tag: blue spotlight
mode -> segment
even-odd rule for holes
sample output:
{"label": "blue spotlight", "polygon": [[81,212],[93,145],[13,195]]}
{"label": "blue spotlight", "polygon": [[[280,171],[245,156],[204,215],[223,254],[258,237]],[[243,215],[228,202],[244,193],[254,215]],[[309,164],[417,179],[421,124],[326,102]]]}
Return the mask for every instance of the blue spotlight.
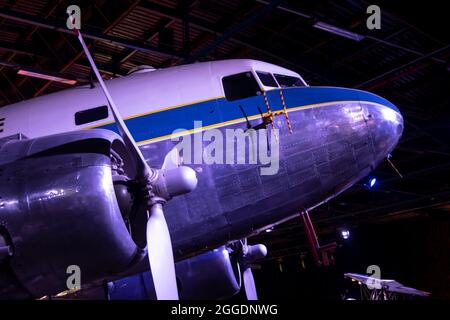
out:
{"label": "blue spotlight", "polygon": [[377,178],[373,177],[369,177],[371,178],[368,178],[364,184],[364,188],[365,187],[368,189],[370,189],[374,187],[377,183]]}

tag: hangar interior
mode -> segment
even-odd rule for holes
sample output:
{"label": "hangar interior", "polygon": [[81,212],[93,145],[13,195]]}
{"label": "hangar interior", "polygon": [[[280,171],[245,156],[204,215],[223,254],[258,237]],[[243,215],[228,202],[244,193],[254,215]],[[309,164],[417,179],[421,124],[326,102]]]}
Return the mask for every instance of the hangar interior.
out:
{"label": "hangar interior", "polygon": [[[409,286],[431,292],[435,298],[450,299],[450,187],[448,179],[450,171],[449,123],[450,119],[450,34],[445,26],[445,10],[427,1],[427,7],[405,1],[376,1],[381,9],[381,30],[368,30],[366,26],[366,8],[373,2],[352,0],[340,1],[308,0],[303,1],[223,0],[137,0],[101,1],[31,0],[0,0],[0,107],[81,84],[89,83],[91,76],[89,64],[75,37],[65,27],[67,6],[76,2],[82,9],[82,30],[104,79],[123,76],[140,65],[162,68],[191,62],[237,58],[250,58],[270,62],[297,71],[310,85],[351,87],[374,92],[394,102],[401,111],[405,120],[405,128],[402,139],[390,158],[396,170],[386,161],[371,175],[378,180],[370,188],[362,181],[340,196],[310,212],[321,245],[337,242],[337,247],[332,255],[335,265],[316,267],[311,256],[303,222],[299,219],[291,220],[250,239],[250,242],[265,243],[269,249],[269,255],[255,266],[255,276],[261,298],[292,297],[337,299],[349,283],[342,278],[343,272],[365,273],[368,265],[380,265],[383,278],[393,278]],[[318,21],[335,26],[352,33],[351,37],[317,28]],[[342,231],[350,232],[348,239],[342,239]],[[56,77],[67,81],[52,81]],[[39,73],[41,78],[29,75]]]}

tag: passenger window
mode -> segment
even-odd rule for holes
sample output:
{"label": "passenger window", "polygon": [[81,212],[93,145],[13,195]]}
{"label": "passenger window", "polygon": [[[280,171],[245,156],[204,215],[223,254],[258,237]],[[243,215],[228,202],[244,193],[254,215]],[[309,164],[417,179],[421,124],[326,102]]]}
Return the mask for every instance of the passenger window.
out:
{"label": "passenger window", "polygon": [[272,74],[267,72],[262,72],[258,71],[256,72],[261,82],[264,86],[273,87],[278,87],[278,86]]}
{"label": "passenger window", "polygon": [[222,82],[225,94],[226,100],[231,101],[247,98],[261,94],[260,88],[256,80],[251,72],[245,72],[229,76],[223,77]]}
{"label": "passenger window", "polygon": [[278,74],[274,74],[275,77],[278,83],[282,88],[289,87],[294,87],[305,86],[301,79],[297,77],[284,75]]}
{"label": "passenger window", "polygon": [[80,125],[96,121],[107,118],[108,116],[108,107],[106,106],[102,106],[98,107],[81,111],[75,113],[75,123],[76,125]]}

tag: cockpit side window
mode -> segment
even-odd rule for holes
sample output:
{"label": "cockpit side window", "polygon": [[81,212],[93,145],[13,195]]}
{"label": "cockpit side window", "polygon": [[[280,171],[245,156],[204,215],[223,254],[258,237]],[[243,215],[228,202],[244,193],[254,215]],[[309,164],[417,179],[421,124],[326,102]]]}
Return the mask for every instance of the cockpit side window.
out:
{"label": "cockpit side window", "polygon": [[103,119],[106,119],[108,116],[108,107],[106,106],[101,106],[77,112],[75,114],[75,123],[76,125],[80,125],[96,121]]}
{"label": "cockpit side window", "polygon": [[261,82],[264,86],[271,87],[278,87],[278,85],[273,76],[271,73],[259,71],[256,71],[257,74]]}
{"label": "cockpit side window", "polygon": [[261,89],[251,71],[246,72],[228,76],[222,78],[222,82],[226,99],[230,101],[247,98],[261,94]]}
{"label": "cockpit side window", "polygon": [[296,87],[305,86],[305,85],[301,79],[297,77],[285,75],[278,74],[274,74],[275,77],[278,83],[282,88],[291,87]]}

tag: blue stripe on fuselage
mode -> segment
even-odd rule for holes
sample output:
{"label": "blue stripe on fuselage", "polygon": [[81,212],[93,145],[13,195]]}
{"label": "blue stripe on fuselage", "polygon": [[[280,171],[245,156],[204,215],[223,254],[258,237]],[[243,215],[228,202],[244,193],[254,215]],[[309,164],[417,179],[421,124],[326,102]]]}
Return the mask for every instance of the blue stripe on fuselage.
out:
{"label": "blue stripe on fuselage", "polygon": [[306,105],[337,101],[364,101],[376,103],[383,105],[392,109],[399,113],[401,113],[396,106],[387,100],[375,94],[365,91],[347,88],[331,87],[299,87],[301,88],[284,89],[283,93],[286,99],[291,99],[290,102],[294,105],[289,105],[289,107]]}
{"label": "blue stripe on fuselage", "polygon": [[[202,121],[202,127],[220,124],[226,122],[244,118],[240,106],[244,109],[247,116],[259,115],[258,106],[263,112],[267,112],[267,108],[264,101],[263,95],[235,101],[228,101],[224,98],[216,99],[197,103],[140,116],[126,120],[125,122],[136,141],[143,141],[169,135],[178,129],[190,130],[194,128],[194,121]],[[387,100],[383,98],[368,92],[352,89],[332,87],[299,87],[297,88],[287,88],[282,91],[286,103],[287,109],[339,101],[363,101],[372,102],[384,105],[398,112],[400,111],[391,103]],[[272,111],[280,110],[283,108],[280,97],[280,90],[267,91],[267,97]],[[116,125],[112,124],[102,125],[96,128],[107,129],[118,132]]]}

